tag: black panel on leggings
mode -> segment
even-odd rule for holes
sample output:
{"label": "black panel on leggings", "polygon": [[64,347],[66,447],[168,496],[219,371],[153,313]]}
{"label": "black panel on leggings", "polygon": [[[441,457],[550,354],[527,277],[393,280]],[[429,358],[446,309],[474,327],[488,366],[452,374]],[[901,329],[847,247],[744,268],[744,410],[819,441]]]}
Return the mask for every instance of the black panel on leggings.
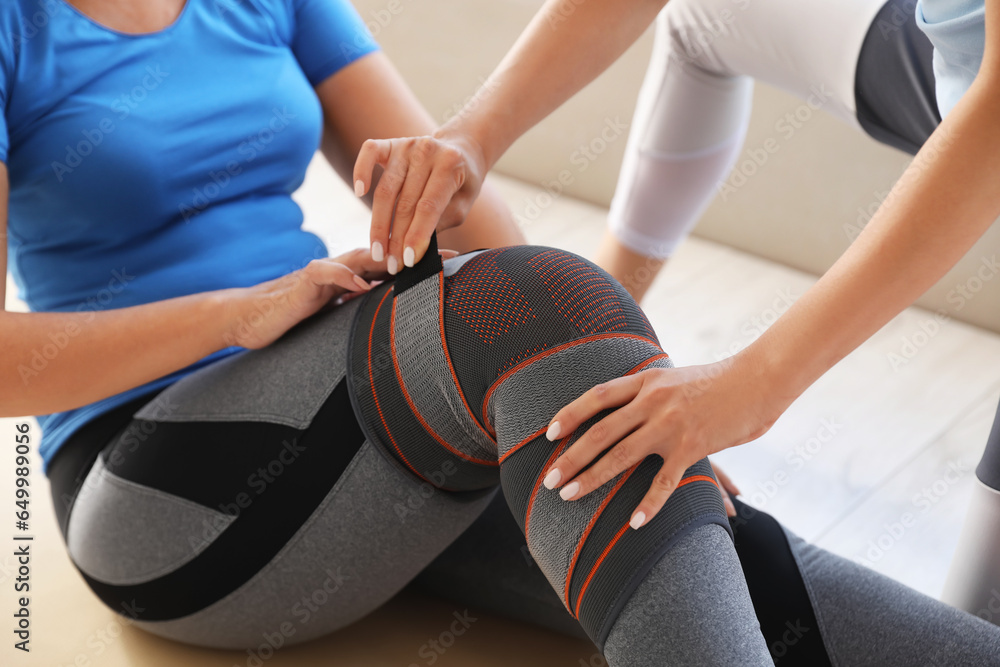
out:
{"label": "black panel on leggings", "polygon": [[529,553],[523,533],[511,513],[503,493],[497,493],[486,510],[470,527],[415,578],[410,586],[426,593],[478,610],[513,618],[578,638],[589,639],[580,624],[568,613],[561,600]]}
{"label": "black panel on leggings", "polygon": [[941,121],[936,101],[932,61],[933,47],[927,36],[917,26],[915,18],[916,0],[889,0],[878,13],[865,38],[857,65],[855,87],[858,120],[867,133],[876,140],[912,154],[916,153]]}
{"label": "black panel on leggings", "polygon": [[[227,513],[239,515],[200,555],[167,575],[139,585],[112,586],[81,574],[102,601],[115,610],[124,604],[142,610],[136,617],[147,621],[175,619],[199,611],[245,584],[281,550],[326,497],[365,441],[352,412],[345,381],[341,381],[304,432],[285,427],[295,439],[296,459],[271,478],[265,492],[257,493],[244,476],[242,488],[227,482],[227,489],[232,495],[224,502],[232,505],[242,491],[253,499],[245,508],[235,507]],[[164,461],[166,457],[152,456],[155,447],[175,449],[174,458],[182,460],[192,474],[212,478],[210,466],[220,478],[228,467],[266,469],[275,460],[284,439],[270,440],[277,434],[259,424],[236,424],[229,422],[173,423],[161,422],[142,446],[143,457],[131,455],[127,466],[118,468],[120,473],[135,474],[146,484],[162,490],[178,487],[176,466],[142,466],[143,459]]]}
{"label": "black panel on leggings", "polygon": [[729,518],[735,536],[735,545],[761,629],[775,663],[782,666],[797,665],[812,667],[824,667],[832,664],[826,651],[815,614],[804,583],[783,530],[774,518],[733,498],[738,517]]}
{"label": "black panel on leggings", "polygon": [[992,489],[1000,491],[1000,406],[998,410],[989,436],[984,454],[976,470],[977,478]]}
{"label": "black panel on leggings", "polygon": [[47,475],[57,520],[64,539],[66,535],[68,515],[74,501],[100,451],[119,435],[132,420],[132,415],[153,399],[162,390],[157,390],[138,397],[91,420],[75,432],[57,451],[48,466]]}

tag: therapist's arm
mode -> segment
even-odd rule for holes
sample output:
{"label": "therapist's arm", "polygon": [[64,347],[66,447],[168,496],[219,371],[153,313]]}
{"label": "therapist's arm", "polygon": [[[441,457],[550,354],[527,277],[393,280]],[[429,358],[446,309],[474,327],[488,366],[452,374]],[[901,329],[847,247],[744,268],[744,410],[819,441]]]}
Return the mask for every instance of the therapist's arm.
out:
{"label": "therapist's arm", "polygon": [[[316,89],[324,111],[325,123],[322,151],[340,176],[354,189],[353,166],[365,141],[400,136],[428,134],[436,130],[437,124],[413,93],[386,55],[381,52],[374,52],[351,63],[322,82]],[[465,223],[439,235],[439,246],[464,252],[480,248],[522,244],[525,240],[510,211],[496,190],[486,184],[479,199],[465,215]],[[396,216],[412,216],[416,201],[405,197],[397,201]],[[383,204],[373,202],[370,192],[364,197],[369,206]]]}
{"label": "therapist's arm", "polygon": [[[424,131],[390,135],[403,138],[366,141],[353,171],[359,194],[371,193],[377,166],[385,172],[374,191],[371,242],[388,248],[391,255],[409,265],[423,257],[433,230],[459,225],[479,193],[485,174],[519,136],[570,98],[618,59],[652,22],[667,0],[548,0],[468,105],[435,133]],[[393,205],[401,201],[413,202],[413,213],[392,216]]]}
{"label": "therapist's arm", "polygon": [[[553,437],[570,432],[603,409],[623,406],[591,429],[553,464],[549,486],[563,486],[563,494],[571,499],[580,498],[649,454],[658,454],[666,461],[637,510],[636,524],[654,515],[676,487],[685,469],[703,457],[761,436],[806,388],[942,278],[1000,216],[1000,38],[1000,0],[987,0],[987,47],[982,67],[973,85],[917,155],[866,228],[833,267],[755,342],[731,359],[704,366],[648,371],[600,385],[557,413],[550,427]],[[602,451],[613,444],[613,450],[585,472],[580,471]]]}

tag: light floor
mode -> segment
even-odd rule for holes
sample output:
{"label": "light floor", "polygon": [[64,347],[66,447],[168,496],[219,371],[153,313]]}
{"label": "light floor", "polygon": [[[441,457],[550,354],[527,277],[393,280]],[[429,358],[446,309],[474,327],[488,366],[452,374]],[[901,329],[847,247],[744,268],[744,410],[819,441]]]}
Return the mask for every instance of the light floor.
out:
{"label": "light floor", "polygon": [[[940,592],[973,482],[973,475],[1000,396],[1000,336],[951,320],[931,326],[932,313],[910,309],[841,363],[797,401],[768,434],[755,443],[719,455],[715,460],[735,479],[750,502],[769,511],[805,537],[936,597]],[[27,656],[11,649],[9,622],[13,604],[14,549],[0,546],[0,611],[5,619],[0,664],[114,667],[125,665],[252,667],[255,663],[246,653],[194,650],[124,626],[91,595],[66,556],[50,510],[47,485],[36,462],[33,491],[32,653]],[[645,306],[664,346],[679,365],[711,361],[751,342],[768,322],[814,282],[815,278],[695,237],[686,243],[648,294]],[[408,667],[432,664],[425,643],[448,629],[455,608],[447,602],[405,595],[351,628],[305,646],[284,649],[263,663],[268,666],[355,665]],[[433,663],[439,667],[552,666],[604,665],[589,644],[479,613],[477,622]],[[495,179],[533,243],[561,246],[588,256],[603,233],[605,210],[567,198],[548,201],[537,189],[512,180]],[[334,250],[367,242],[367,211],[324,165],[316,161],[298,198],[307,212],[308,226],[325,238]],[[11,496],[14,420],[0,420],[0,497]]]}

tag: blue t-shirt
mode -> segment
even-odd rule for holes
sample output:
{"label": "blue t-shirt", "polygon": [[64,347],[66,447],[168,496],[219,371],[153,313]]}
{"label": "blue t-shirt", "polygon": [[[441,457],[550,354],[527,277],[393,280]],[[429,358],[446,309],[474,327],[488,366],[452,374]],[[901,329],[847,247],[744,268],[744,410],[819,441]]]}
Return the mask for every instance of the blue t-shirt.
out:
{"label": "blue t-shirt", "polygon": [[927,35],[935,48],[933,60],[938,107],[942,117],[947,115],[972,84],[980,68],[985,48],[985,0],[919,0],[916,9],[916,18],[918,25]]}
{"label": "blue t-shirt", "polygon": [[[142,35],[123,34],[96,23],[62,0],[4,0],[0,13],[0,158],[8,164],[10,183],[8,262],[21,297],[33,311],[89,312],[136,305],[204,291],[252,285],[283,275],[327,254],[321,239],[301,229],[303,214],[290,195],[299,187],[322,136],[322,109],[313,87],[347,64],[378,48],[348,0],[189,0],[177,20],[163,31]],[[73,431],[92,418],[154,388],[164,387],[197,368],[242,349],[229,347],[167,377],[79,409],[38,417],[44,433],[40,449],[46,469],[53,454]],[[30,383],[66,345],[71,345],[74,331],[54,331],[19,368],[21,382]]]}

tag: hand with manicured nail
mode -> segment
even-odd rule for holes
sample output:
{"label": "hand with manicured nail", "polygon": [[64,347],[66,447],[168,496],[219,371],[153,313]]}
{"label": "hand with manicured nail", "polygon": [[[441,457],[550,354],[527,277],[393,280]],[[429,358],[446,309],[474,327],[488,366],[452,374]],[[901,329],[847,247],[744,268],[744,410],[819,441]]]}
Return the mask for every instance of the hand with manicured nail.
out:
{"label": "hand with manicured nail", "polygon": [[373,288],[370,281],[386,278],[384,264],[372,261],[366,249],[357,249],[338,256],[315,259],[302,268],[280,277],[251,287],[228,290],[230,297],[225,303],[228,311],[227,317],[236,324],[227,335],[227,343],[253,349],[269,345],[297,323],[308,317],[333,300],[355,293],[364,293]]}
{"label": "hand with manicured nail", "polygon": [[[758,438],[767,431],[785,407],[779,400],[768,401],[768,393],[753,362],[739,356],[713,364],[680,368],[651,369],[598,385],[558,412],[550,423],[546,436],[551,442],[569,435],[601,411],[614,410],[577,439],[551,466],[542,482],[547,489],[560,488],[560,498],[569,501],[578,500],[653,454],[662,457],[663,463],[649,490],[632,515],[631,527],[640,528],[659,512],[690,466],[708,455]],[[717,473],[722,488],[738,495],[738,490],[724,474]],[[735,510],[724,494],[727,513],[733,515]]]}
{"label": "hand with manicured nail", "polygon": [[371,233],[371,256],[376,262],[386,258],[388,272],[394,276],[404,267],[413,267],[425,255],[432,232],[456,226],[462,223],[479,193],[487,170],[482,151],[472,139],[458,134],[447,135],[443,130],[431,136],[366,141],[361,148],[354,170],[355,192],[360,198],[370,191],[375,165],[381,166],[383,171],[373,192]]}

